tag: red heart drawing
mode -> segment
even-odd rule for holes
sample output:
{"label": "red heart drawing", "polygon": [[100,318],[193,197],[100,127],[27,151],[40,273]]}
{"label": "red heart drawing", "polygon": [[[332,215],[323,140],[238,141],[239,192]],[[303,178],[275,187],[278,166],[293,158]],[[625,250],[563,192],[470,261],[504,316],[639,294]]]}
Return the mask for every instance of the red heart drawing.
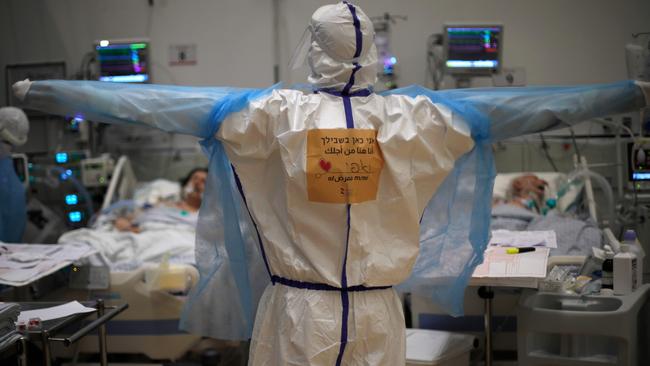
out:
{"label": "red heart drawing", "polygon": [[330,171],[332,165],[331,162],[326,161],[322,159],[319,162],[320,167],[324,170],[324,171],[329,172],[329,169]]}

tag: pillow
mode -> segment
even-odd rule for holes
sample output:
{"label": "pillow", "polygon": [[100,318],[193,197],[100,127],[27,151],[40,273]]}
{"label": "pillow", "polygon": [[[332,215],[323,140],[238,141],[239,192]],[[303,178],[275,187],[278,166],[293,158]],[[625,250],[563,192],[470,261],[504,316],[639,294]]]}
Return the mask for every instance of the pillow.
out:
{"label": "pillow", "polygon": [[158,179],[153,181],[144,183],[138,186],[135,191],[133,199],[138,205],[149,204],[154,205],[162,201],[166,201],[171,200],[176,201],[180,200],[181,192],[181,188],[178,182],[162,179]]}

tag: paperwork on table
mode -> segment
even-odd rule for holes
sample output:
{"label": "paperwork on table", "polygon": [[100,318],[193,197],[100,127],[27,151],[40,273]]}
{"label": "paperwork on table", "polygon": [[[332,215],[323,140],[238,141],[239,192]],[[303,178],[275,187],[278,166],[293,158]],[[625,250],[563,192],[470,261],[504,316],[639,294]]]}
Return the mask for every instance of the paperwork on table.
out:
{"label": "paperwork on table", "polygon": [[25,322],[32,318],[40,318],[41,321],[44,321],[61,318],[76,314],[95,312],[96,308],[87,307],[76,301],[72,301],[61,305],[50,307],[31,310],[23,311],[18,315],[18,322],[24,321]]}
{"label": "paperwork on table", "polygon": [[26,285],[55,272],[83,258],[95,254],[95,250],[85,245],[57,244],[14,244],[0,243],[0,284],[19,287]]}
{"label": "paperwork on table", "polygon": [[493,230],[489,244],[493,246],[520,247],[536,247],[557,248],[557,239],[555,231],[550,230],[548,231],[521,231],[499,230]]}

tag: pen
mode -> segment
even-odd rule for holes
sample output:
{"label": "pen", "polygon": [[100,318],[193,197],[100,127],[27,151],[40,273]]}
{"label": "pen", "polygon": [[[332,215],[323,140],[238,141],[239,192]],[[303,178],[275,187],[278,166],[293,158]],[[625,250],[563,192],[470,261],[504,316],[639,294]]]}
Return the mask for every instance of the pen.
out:
{"label": "pen", "polygon": [[507,254],[515,254],[522,253],[531,252],[535,251],[535,247],[521,247],[519,248],[507,248],[506,251]]}

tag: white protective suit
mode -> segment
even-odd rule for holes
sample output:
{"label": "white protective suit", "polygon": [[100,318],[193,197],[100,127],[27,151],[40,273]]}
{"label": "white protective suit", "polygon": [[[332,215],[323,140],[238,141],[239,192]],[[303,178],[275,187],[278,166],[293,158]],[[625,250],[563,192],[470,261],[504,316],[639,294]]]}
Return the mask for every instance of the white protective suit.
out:
{"label": "white protective suit", "polygon": [[[554,128],[590,118],[630,111],[648,105],[640,88],[630,82],[598,86],[473,90],[433,92],[416,86],[391,95],[376,95],[370,90],[375,81],[377,59],[371,22],[359,8],[344,2],[319,8],[310,21],[311,41],[307,58],[312,71],[309,80],[317,93],[283,89],[230,100],[228,96],[248,93],[242,90],[148,85],[125,86],[94,82],[48,81],[15,84],[16,93],[32,108],[60,114],[82,113],[87,119],[112,123],[137,123],[203,137],[205,146],[211,144],[210,175],[197,229],[197,262],[200,270],[214,263],[214,270],[200,272],[210,282],[198,308],[191,308],[187,330],[218,338],[246,339],[248,331],[241,325],[248,298],[256,305],[256,289],[248,293],[244,289],[261,276],[272,278],[259,303],[251,345],[250,365],[403,365],[405,356],[404,322],[400,301],[391,287],[407,280],[424,290],[438,279],[447,285],[448,293],[436,287],[436,293],[454,294],[451,305],[462,301],[462,291],[487,242],[492,175],[491,141]],[[229,191],[212,175],[236,172],[238,188],[255,225],[235,224],[236,236],[256,237],[263,274],[244,267],[242,257],[255,256],[247,245],[245,254],[228,247],[229,238],[218,225],[238,210]],[[224,148],[229,162],[218,159]],[[216,117],[223,110],[230,110],[222,120]],[[455,177],[448,173],[465,164]],[[215,289],[223,283],[227,291]],[[435,195],[438,189],[449,196]]]}
{"label": "white protective suit", "polygon": [[[344,3],[318,8],[311,20],[312,42],[308,57],[311,70],[310,83],[325,91],[307,95],[295,90],[279,90],[226,119],[218,133],[240,180],[248,207],[260,233],[266,263],[275,283],[266,289],[258,309],[248,365],[404,365],[405,345],[404,320],[401,303],[393,287],[407,278],[418,254],[419,222],[425,207],[458,158],[474,146],[467,128],[452,125],[450,110],[434,104],[427,97],[379,96],[368,91],[375,84],[377,55],[374,44],[372,23],[360,9]],[[357,188],[344,182],[326,181],[330,178],[362,179],[371,178]],[[377,191],[367,197],[345,196],[347,190],[366,189]],[[375,171],[354,173],[352,165],[358,162]],[[374,154],[358,152],[365,148],[375,148]],[[310,181],[310,175],[322,174],[321,178]],[[348,142],[359,138],[365,140],[357,144]],[[328,137],[337,140],[327,144]]]}

